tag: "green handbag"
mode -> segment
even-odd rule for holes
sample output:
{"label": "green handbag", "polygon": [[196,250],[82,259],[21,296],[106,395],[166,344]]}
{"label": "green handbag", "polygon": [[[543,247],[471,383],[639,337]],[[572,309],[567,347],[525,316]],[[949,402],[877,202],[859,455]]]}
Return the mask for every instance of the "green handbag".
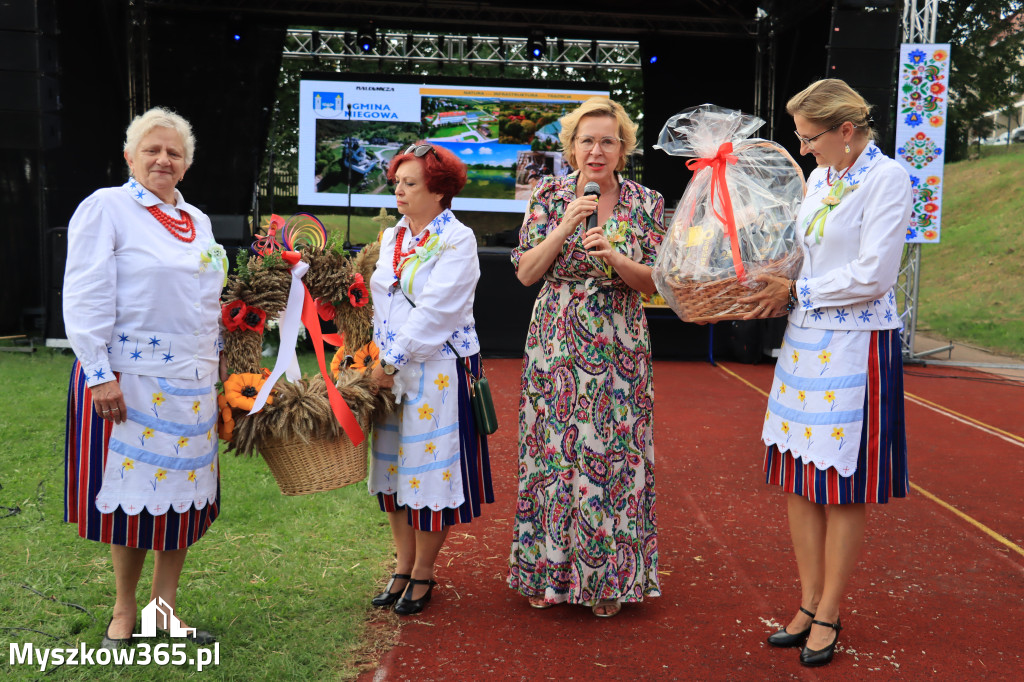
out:
{"label": "green handbag", "polygon": [[[471,401],[478,431],[486,435],[493,434],[498,428],[498,424],[488,380],[485,375],[474,379],[470,373],[471,381]],[[469,370],[467,361],[467,371]]]}

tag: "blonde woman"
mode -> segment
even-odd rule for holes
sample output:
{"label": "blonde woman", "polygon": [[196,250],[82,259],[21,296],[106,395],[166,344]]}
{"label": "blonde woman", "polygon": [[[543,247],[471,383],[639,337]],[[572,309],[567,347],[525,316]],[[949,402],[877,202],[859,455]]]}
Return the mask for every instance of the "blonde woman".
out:
{"label": "blonde woman", "polygon": [[[620,611],[622,603],[659,595],[652,428],[653,393],[650,340],[639,295],[656,291],[650,272],[664,233],[664,201],[660,194],[621,176],[628,157],[636,147],[636,127],[619,104],[605,98],[591,98],[561,120],[563,153],[575,172],[565,177],[544,177],[535,188],[511,259],[524,285],[544,280],[531,319],[526,345],[519,419],[519,490],[507,582],[537,609],[565,602],[590,606],[597,617],[612,617]],[[584,196],[589,183],[599,188],[600,196]],[[596,226],[587,228],[588,218],[596,214]]]}
{"label": "blonde woman", "polygon": [[797,221],[804,234],[802,268],[797,281],[762,275],[767,287],[745,300],[756,301],[759,309],[749,317],[770,317],[791,306],[782,354],[778,362],[761,436],[767,447],[764,466],[768,483],[785,490],[792,539],[801,586],[801,607],[785,628],[767,638],[775,647],[802,647],[799,662],[810,667],[830,663],[841,631],[840,608],[846,584],[856,564],[862,544],[868,505],[886,503],[892,497],[906,497],[909,488],[903,404],[900,322],[894,290],[911,209],[911,183],[907,172],[874,145],[870,108],[860,95],[841,80],[827,79],[813,84],[787,102],[803,154],[813,154],[819,167],[811,173]]}

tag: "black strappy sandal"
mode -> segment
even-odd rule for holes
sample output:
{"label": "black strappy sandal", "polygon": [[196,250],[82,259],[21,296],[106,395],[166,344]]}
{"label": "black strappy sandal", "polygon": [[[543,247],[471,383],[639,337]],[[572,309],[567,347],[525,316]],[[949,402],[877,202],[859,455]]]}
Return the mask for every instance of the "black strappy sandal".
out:
{"label": "black strappy sandal", "polygon": [[[784,628],[771,635],[767,639],[767,643],[773,646],[781,648],[788,648],[800,646],[804,646],[811,630],[811,625],[808,628],[798,633],[790,633]],[[800,606],[799,610],[813,619],[815,614]]]}
{"label": "black strappy sandal", "polygon": [[839,638],[839,634],[842,629],[840,621],[838,617],[836,623],[830,623],[816,620],[812,620],[812,625],[818,625],[831,628],[835,630],[835,638],[831,644],[820,650],[814,650],[804,647],[800,654],[800,663],[805,666],[812,667],[822,666],[831,662],[834,656],[836,646]]}
{"label": "black strappy sandal", "polygon": [[412,575],[406,574],[397,574],[392,574],[390,581],[384,591],[373,598],[371,602],[374,607],[389,607],[397,601],[405,591],[405,587],[396,592],[390,592],[396,580],[410,580]]}

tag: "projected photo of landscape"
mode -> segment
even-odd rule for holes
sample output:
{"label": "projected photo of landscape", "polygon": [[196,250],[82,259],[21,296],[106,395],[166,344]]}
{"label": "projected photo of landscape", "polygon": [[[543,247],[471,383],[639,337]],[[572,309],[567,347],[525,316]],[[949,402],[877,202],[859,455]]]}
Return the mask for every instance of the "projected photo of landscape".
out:
{"label": "projected photo of landscape", "polygon": [[365,194],[388,194],[392,192],[386,181],[387,167],[393,157],[421,138],[421,126],[417,123],[389,122],[369,122],[317,119],[316,124],[316,142],[315,191],[321,193],[348,193],[350,180],[352,193]]}

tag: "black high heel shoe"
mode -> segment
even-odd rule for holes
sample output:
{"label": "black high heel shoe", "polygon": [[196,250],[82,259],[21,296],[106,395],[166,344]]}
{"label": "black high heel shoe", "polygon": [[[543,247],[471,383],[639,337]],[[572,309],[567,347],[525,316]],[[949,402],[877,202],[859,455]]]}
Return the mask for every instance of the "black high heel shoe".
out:
{"label": "black high heel shoe", "polygon": [[[432,580],[419,580],[410,578],[407,589],[395,607],[394,612],[399,615],[413,615],[422,611],[431,598],[432,589],[437,583]],[[413,600],[405,595],[412,595],[413,590],[416,585],[429,585],[428,589],[424,595],[418,599]]]}
{"label": "black high heel shoe", "polygon": [[374,607],[389,607],[397,601],[405,591],[405,587],[396,592],[390,592],[396,580],[409,580],[412,576],[408,574],[397,574],[392,574],[390,581],[384,591],[373,598],[371,602]]}
{"label": "black high heel shoe", "polygon": [[835,630],[835,638],[831,644],[820,650],[812,650],[805,646],[800,653],[800,663],[805,666],[812,667],[822,666],[831,662],[834,656],[836,646],[838,642],[839,634],[842,629],[840,620],[838,617],[836,623],[830,623],[816,620],[812,620],[812,624],[816,624],[822,626],[831,628]]}
{"label": "black high heel shoe", "polygon": [[[119,649],[129,647],[134,643],[133,634],[126,638],[115,639],[110,637],[109,632],[109,628],[112,623],[113,617],[112,617],[105,630],[101,643],[101,648],[106,649]],[[131,628],[133,633],[137,623],[137,619]]]}
{"label": "black high heel shoe", "polygon": [[[807,628],[799,633],[790,633],[784,628],[771,635],[767,639],[767,643],[773,646],[781,648],[787,648],[801,646],[805,644],[811,629],[811,625]],[[799,610],[813,619],[815,614],[805,609],[801,606]]]}

